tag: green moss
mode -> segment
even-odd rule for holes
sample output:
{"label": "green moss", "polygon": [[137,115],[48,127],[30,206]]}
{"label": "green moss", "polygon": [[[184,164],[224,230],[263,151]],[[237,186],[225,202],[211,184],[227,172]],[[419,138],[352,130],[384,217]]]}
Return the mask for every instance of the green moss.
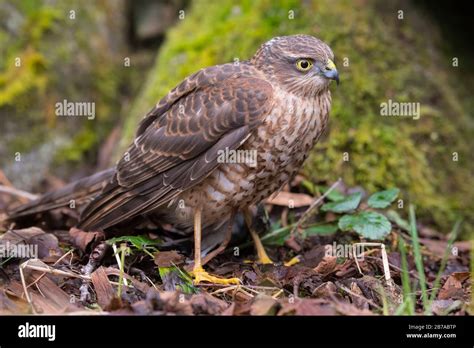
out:
{"label": "green moss", "polygon": [[[57,136],[65,140],[58,147],[63,147],[57,154],[53,153],[55,170],[62,166],[60,171],[64,174],[78,166],[82,166],[85,155],[90,153],[120,120],[121,112],[121,89],[123,85],[134,85],[130,81],[131,69],[124,69],[123,62],[125,50],[120,33],[122,17],[116,15],[124,10],[119,2],[104,2],[86,3],[74,0],[58,2],[31,0],[21,1],[7,0],[21,20],[18,25],[9,31],[0,27],[0,55],[6,59],[0,59],[0,112],[7,115],[5,122],[0,128],[8,129],[16,137],[3,137],[0,152],[0,167],[7,167],[11,158],[10,154],[18,151],[27,152]],[[96,114],[94,121],[89,121],[82,118],[58,118],[55,114],[55,104],[64,99],[69,101],[94,102]],[[73,8],[76,12],[76,20],[71,20],[68,13]],[[15,57],[21,58],[22,67],[15,67]],[[56,147],[51,147],[52,152],[57,151]],[[115,39],[110,40],[112,32]]]}
{"label": "green moss", "polygon": [[[16,105],[19,108],[22,104],[22,98],[31,91],[44,92],[47,82],[47,76],[45,73],[46,62],[43,56],[39,53],[32,50],[28,50],[22,54],[20,61],[20,65],[11,64],[6,71],[0,72],[0,107]],[[11,61],[15,61],[13,57]]]}
{"label": "green moss", "polygon": [[[472,132],[472,103],[463,99],[462,83],[453,73],[447,57],[443,55],[437,30],[418,10],[408,3],[333,1],[304,2],[294,1],[242,1],[238,3],[234,1],[195,1],[183,21],[170,31],[138,99],[132,109],[132,116],[127,121],[122,149],[130,142],[139,120],[152,106],[184,77],[203,67],[250,57],[261,43],[274,36],[301,32],[317,36],[330,44],[335,54],[342,81],[341,87],[333,90],[333,101],[330,135],[317,146],[305,167],[306,172],[314,180],[333,181],[341,175],[349,185],[359,185],[371,191],[391,186],[401,187],[404,198],[417,205],[425,220],[434,222],[447,232],[457,215],[467,215],[473,209],[474,193],[469,173],[474,170],[472,162],[467,161],[472,150],[472,143],[465,141]],[[389,118],[380,116],[380,104],[388,100],[421,102],[421,119],[417,121],[405,118]],[[405,10],[405,21],[397,20],[397,9]],[[460,162],[452,162],[452,151],[459,152]],[[349,152],[350,161],[342,161],[343,152]],[[287,13],[294,10],[295,18],[290,20]],[[473,222],[468,219],[466,228],[471,230]]]}

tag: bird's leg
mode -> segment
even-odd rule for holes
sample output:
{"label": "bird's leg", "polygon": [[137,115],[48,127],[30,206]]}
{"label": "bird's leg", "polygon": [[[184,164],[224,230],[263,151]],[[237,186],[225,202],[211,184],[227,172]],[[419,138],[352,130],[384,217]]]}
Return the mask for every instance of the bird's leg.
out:
{"label": "bird's leg", "polygon": [[[109,245],[105,242],[101,242],[93,249],[89,256],[88,262],[81,270],[82,275],[89,276],[101,265],[102,261],[107,253],[110,249]],[[84,279],[80,288],[80,302],[85,303],[90,300],[91,300],[91,296],[89,290],[89,282]]]}
{"label": "bird's leg", "polygon": [[208,273],[203,269],[201,261],[201,223],[202,211],[200,208],[196,208],[194,215],[194,241],[195,245],[194,256],[194,267],[192,273],[194,277],[194,283],[197,284],[204,281],[217,284],[229,285],[230,284],[240,284],[240,279],[236,278],[232,278],[226,279],[213,276]]}
{"label": "bird's leg", "polygon": [[249,208],[248,207],[243,209],[244,218],[255,245],[260,263],[265,264],[273,264],[273,261],[269,258],[257,233],[255,230],[252,222],[253,218],[252,214]]}
{"label": "bird's leg", "polygon": [[234,219],[235,214],[232,214],[230,218],[227,226],[225,230],[225,235],[224,239],[218,247],[214,250],[206,255],[202,260],[202,265],[204,265],[208,262],[213,258],[225,250],[231,239],[232,235],[232,231]]}

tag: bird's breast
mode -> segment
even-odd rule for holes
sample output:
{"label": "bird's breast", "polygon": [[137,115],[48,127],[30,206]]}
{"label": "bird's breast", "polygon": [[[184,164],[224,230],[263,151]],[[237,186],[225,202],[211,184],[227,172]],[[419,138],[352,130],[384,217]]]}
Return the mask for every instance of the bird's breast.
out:
{"label": "bird's breast", "polygon": [[[224,157],[220,159],[220,165],[211,175],[202,182],[186,192],[180,197],[187,213],[183,219],[191,223],[193,208],[200,205],[203,210],[203,223],[209,225],[218,221],[228,215],[234,210],[260,202],[289,182],[298,171],[315,143],[326,127],[330,104],[330,97],[329,92],[316,98],[302,98],[280,91],[276,91],[274,107],[239,150],[226,153]],[[183,216],[183,209],[179,208]]]}

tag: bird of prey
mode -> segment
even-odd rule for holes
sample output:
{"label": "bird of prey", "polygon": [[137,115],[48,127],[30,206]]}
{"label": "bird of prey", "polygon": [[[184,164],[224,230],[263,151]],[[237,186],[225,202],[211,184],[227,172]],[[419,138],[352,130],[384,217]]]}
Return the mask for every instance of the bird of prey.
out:
{"label": "bird of prey", "polygon": [[[230,239],[230,225],[236,211],[243,212],[261,262],[271,262],[251,224],[252,217],[249,208],[276,192],[293,178],[326,127],[331,104],[330,81],[340,82],[332,51],[326,43],[310,35],[294,35],[273,38],[261,46],[250,60],[204,68],[188,77],[161,99],[140,123],[133,142],[114,168],[82,180],[81,185],[87,187],[85,197],[94,198],[83,210],[77,227],[85,231],[105,230],[117,226],[130,226],[139,217],[152,216],[194,236],[194,263],[192,272],[196,284],[204,281],[223,284],[239,283],[237,278],[225,279],[211,275],[203,269],[203,264],[225,248]],[[11,218],[58,207],[67,203],[71,193],[75,193],[76,184],[54,192],[13,211]],[[215,247],[202,261],[202,244],[206,238],[212,239]],[[242,157],[253,161],[237,161],[234,157],[221,154],[255,154]]]}

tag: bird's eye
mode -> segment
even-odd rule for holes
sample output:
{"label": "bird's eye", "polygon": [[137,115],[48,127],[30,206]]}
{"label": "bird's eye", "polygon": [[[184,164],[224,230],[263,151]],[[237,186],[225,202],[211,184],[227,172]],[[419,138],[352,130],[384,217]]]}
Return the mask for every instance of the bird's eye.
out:
{"label": "bird's eye", "polygon": [[296,68],[300,71],[306,72],[307,71],[313,66],[313,64],[310,60],[306,59],[298,59],[296,63]]}

